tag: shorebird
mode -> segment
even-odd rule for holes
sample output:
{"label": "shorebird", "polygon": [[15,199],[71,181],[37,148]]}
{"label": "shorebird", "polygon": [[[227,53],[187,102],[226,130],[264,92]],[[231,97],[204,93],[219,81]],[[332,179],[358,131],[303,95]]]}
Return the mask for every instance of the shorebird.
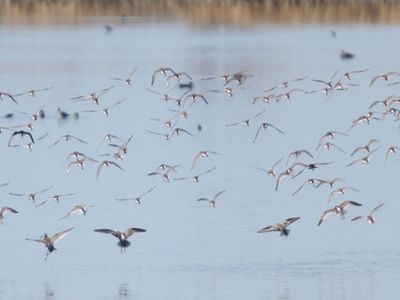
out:
{"label": "shorebird", "polygon": [[323,149],[327,149],[328,151],[332,149],[333,148],[334,148],[345,154],[346,154],[346,152],[338,146],[335,144],[330,142],[326,142],[324,143],[319,145],[316,150],[319,150],[317,149],[321,148],[320,152],[320,154]]}
{"label": "shorebird", "polygon": [[346,165],[346,167],[352,166],[353,165],[357,163],[365,164],[369,164],[370,160],[370,155],[377,151],[380,147],[376,149],[372,151],[371,151],[365,156],[359,159],[353,161]]}
{"label": "shorebird", "polygon": [[164,127],[170,128],[170,129],[176,126],[179,120],[179,114],[175,114],[167,120],[165,121],[160,120],[162,119],[156,118],[151,118],[151,120],[161,122],[166,126]]}
{"label": "shorebird", "polygon": [[126,98],[124,98],[105,108],[94,110],[84,110],[83,112],[89,113],[96,112],[102,112],[105,116],[109,117],[110,109],[120,104],[125,101],[126,101]]}
{"label": "shorebird", "polygon": [[399,149],[400,151],[400,147],[398,146],[390,146],[386,152],[384,162],[385,165],[387,160],[387,159],[390,154],[396,154]]}
{"label": "shorebird", "polygon": [[1,92],[0,90],[0,100],[4,101],[2,100],[4,100],[3,97],[6,97],[13,101],[13,102],[17,104],[19,103],[15,100],[14,95],[11,94],[6,92]]}
{"label": "shorebird", "polygon": [[379,105],[387,108],[388,107],[391,105],[393,100],[395,96],[391,95],[393,96],[389,96],[383,100],[377,100],[373,102],[372,103],[369,107],[368,109],[371,109],[376,106]]}
{"label": "shorebird", "polygon": [[393,75],[400,76],[400,73],[395,71],[391,71],[391,72],[373,77],[369,85],[370,86],[372,86],[377,80],[381,80],[388,81],[390,76],[391,78]]}
{"label": "shorebird", "polygon": [[357,147],[354,149],[350,155],[352,156],[358,152],[362,150],[363,150],[368,153],[370,153],[372,151],[371,148],[372,145],[379,142],[379,140],[375,139],[371,139],[366,145]]}
{"label": "shorebird", "polygon": [[128,153],[128,145],[132,139],[133,138],[133,134],[121,145],[111,143],[107,144],[112,147],[118,147],[117,152],[114,153],[113,157],[119,160],[123,160],[124,156],[124,155]]}
{"label": "shorebird", "polygon": [[32,151],[33,144],[29,142],[25,144],[11,145],[7,146],[10,147],[22,147],[26,148],[30,151]]}
{"label": "shorebird", "polygon": [[311,158],[315,158],[314,157],[308,150],[304,149],[299,149],[301,150],[296,150],[290,153],[289,154],[287,158],[286,165],[288,164],[290,159],[292,156],[296,158],[296,159],[300,157],[303,154],[305,154]]}
{"label": "shorebird", "polygon": [[45,117],[45,113],[43,109],[45,105],[42,105],[40,109],[39,109],[35,112],[34,113],[30,113],[22,111],[14,111],[17,113],[25,115],[30,115],[31,117],[31,121],[34,122],[35,122],[40,119],[44,119]]}
{"label": "shorebird", "polygon": [[94,205],[77,205],[73,207],[66,215],[59,219],[61,220],[66,218],[72,215],[73,214],[83,214],[85,216],[89,208],[96,206]]}
{"label": "shorebird", "polygon": [[210,154],[217,155],[223,155],[219,153],[214,151],[206,150],[202,150],[194,157],[192,165],[191,170],[193,170],[198,161],[202,158],[208,158]]}
{"label": "shorebird", "polygon": [[224,86],[225,86],[232,82],[236,82],[237,84],[237,86],[241,86],[249,77],[254,77],[254,75],[243,72],[239,72],[241,73],[235,73],[230,76],[230,78],[227,78],[227,79],[224,84]]}
{"label": "shorebird", "polygon": [[126,82],[125,83],[130,86],[131,85],[133,80],[132,81],[133,76],[137,69],[137,67],[135,67],[135,69],[129,74],[128,78],[124,78],[112,77],[109,79],[120,81]]}
{"label": "shorebird", "polygon": [[[163,180],[168,182],[170,181],[170,177],[169,174],[171,171],[175,173],[178,173],[176,169],[177,168],[181,165],[177,164],[179,165],[170,165],[162,163],[163,164],[160,164],[156,170],[156,171],[149,173],[148,176],[153,176],[157,175],[161,176]],[[161,171],[163,172],[160,172]]]}
{"label": "shorebird", "polygon": [[98,180],[100,173],[104,166],[105,167],[109,167],[109,166],[113,165],[120,169],[120,170],[124,170],[123,169],[121,166],[114,162],[109,160],[105,160],[101,162],[97,169],[96,176],[96,180]]}
{"label": "shorebird", "polygon": [[51,237],[49,237],[46,233],[39,239],[32,239],[26,238],[26,240],[30,241],[34,241],[42,243],[46,246],[47,250],[46,257],[45,255],[45,260],[47,260],[49,254],[56,250],[57,250],[54,246],[55,243],[62,238],[72,231],[75,228],[73,227],[70,228],[65,230],[58,233],[57,233]]}
{"label": "shorebird", "polygon": [[180,136],[179,135],[180,133],[184,133],[190,136],[194,137],[194,135],[185,129],[183,128],[182,128],[177,127],[173,129],[167,134],[171,137],[170,138],[174,135]]}
{"label": "shorebird", "polygon": [[146,232],[146,229],[132,227],[123,232],[111,230],[112,229],[96,229],[93,231],[103,233],[110,234],[117,238],[118,238],[119,242],[117,244],[120,248],[121,249],[121,253],[126,252],[126,248],[130,246],[131,243],[128,240],[128,238],[136,233],[141,232]]}
{"label": "shorebird", "polygon": [[150,92],[161,96],[161,99],[165,101],[165,102],[172,101],[179,101],[180,104],[181,100],[180,98],[174,98],[172,97],[168,94],[163,94],[159,92],[146,88],[146,90]]}
{"label": "shorebird", "polygon": [[84,169],[85,163],[85,162],[89,160],[85,158],[77,158],[76,160],[69,163],[68,163],[66,171],[67,175],[68,173],[69,175],[72,170],[72,167],[75,166],[79,167],[82,171]]}
{"label": "shorebird", "polygon": [[204,103],[208,105],[208,101],[206,99],[202,94],[193,93],[188,95],[187,95],[183,98],[183,102],[182,107],[186,102],[187,100],[191,100],[192,102],[191,106],[192,105],[199,99],[201,99]]}
{"label": "shorebird", "polygon": [[59,142],[63,141],[67,142],[71,140],[74,140],[79,142],[83,144],[87,144],[89,143],[81,139],[71,135],[67,134],[63,136],[56,140],[53,144],[48,147],[51,148],[58,144]]}
{"label": "shorebird", "polygon": [[316,149],[318,149],[322,143],[326,141],[328,139],[334,139],[336,135],[349,136],[348,134],[342,132],[336,131],[327,131],[320,139],[319,141]]}
{"label": "shorebird", "polygon": [[274,90],[279,87],[288,88],[290,83],[293,82],[303,81],[304,80],[308,78],[307,76],[299,78],[298,78],[281,82],[281,83],[270,88],[264,91],[265,92],[269,92]]}
{"label": "shorebird", "polygon": [[314,163],[307,164],[300,162],[295,162],[291,167],[293,170],[297,167],[301,167],[303,168],[301,171],[296,174],[292,175],[292,179],[298,176],[306,170],[314,170],[318,168],[318,166],[325,165],[329,165],[333,163],[334,162],[330,162]]}
{"label": "shorebird", "polygon": [[53,187],[52,185],[51,185],[46,188],[40,191],[31,193],[25,193],[27,194],[21,193],[16,193],[10,192],[9,194],[13,196],[20,196],[18,197],[24,196],[28,198],[28,200],[32,200],[35,204],[35,202],[37,199],[37,195],[38,195],[47,191]]}
{"label": "shorebird", "polygon": [[76,151],[72,151],[74,152],[69,153],[66,158],[65,161],[66,162],[72,157],[76,160],[85,160],[93,162],[98,162],[98,161],[88,156],[81,152]]}
{"label": "shorebird", "polygon": [[19,96],[26,95],[26,94],[32,97],[35,97],[38,92],[47,91],[52,89],[55,87],[47,87],[49,88],[35,89],[31,89],[31,90],[20,93],[14,95],[12,95],[16,97]]}
{"label": "shorebird", "polygon": [[[222,89],[210,89],[206,92],[221,93],[223,93],[227,95],[231,98],[234,96],[235,90],[234,88],[226,87]],[[235,89],[243,89],[243,87],[238,87]]]}
{"label": "shorebird", "polygon": [[345,191],[350,190],[357,192],[359,192],[359,190],[350,186],[346,186],[337,189],[333,191],[329,194],[329,197],[327,201],[328,202],[336,195],[344,195],[345,193]]}
{"label": "shorebird", "polygon": [[350,220],[353,221],[360,220],[365,218],[366,219],[368,223],[373,224],[375,223],[375,217],[374,215],[378,209],[384,205],[384,203],[381,204],[374,208],[368,216],[358,216]]}
{"label": "shorebird", "polygon": [[284,132],[275,126],[270,123],[264,122],[259,126],[259,127],[254,138],[252,142],[255,143],[256,140],[261,130],[261,129],[265,130],[270,127],[274,128],[277,131],[282,134],[284,134]]}
{"label": "shorebird", "polygon": [[175,75],[177,74],[172,68],[168,67],[160,67],[153,72],[152,76],[151,85],[154,85],[156,79],[158,74],[161,74],[165,76],[163,77],[167,77],[169,72],[170,73],[173,75]]}
{"label": "shorebird", "polygon": [[349,80],[351,80],[351,76],[350,75],[359,73],[363,73],[369,71],[368,67],[367,69],[358,70],[345,72],[343,76],[344,77]]}
{"label": "shorebird", "polygon": [[280,232],[280,236],[284,236],[286,237],[289,235],[290,231],[288,228],[289,225],[296,221],[300,219],[300,217],[292,217],[294,218],[289,218],[280,223],[276,223],[275,225],[270,225],[261,229],[256,232],[261,233],[276,231]]}
{"label": "shorebird", "polygon": [[146,195],[148,194],[156,188],[155,184],[154,186],[139,196],[138,197],[128,198],[116,198],[117,201],[126,201],[130,200],[129,201],[133,200],[136,204],[142,204],[142,198]]}
{"label": "shorebird", "polygon": [[239,125],[250,126],[251,122],[256,118],[262,115],[266,110],[267,109],[264,109],[260,112],[259,112],[256,114],[245,120],[233,123],[231,123],[224,126],[228,127],[235,126]]}
{"label": "shorebird", "polygon": [[339,182],[345,183],[345,180],[339,177],[337,177],[331,180],[322,180],[318,183],[316,187],[318,188],[319,187],[323,185],[329,185],[331,189],[332,188],[333,188],[336,183]]}
{"label": "shorebird", "polygon": [[294,89],[290,90],[290,91],[279,94],[276,97],[276,102],[278,102],[283,99],[290,100],[291,98],[291,94],[295,92],[304,92],[304,89]]}
{"label": "shorebird", "polygon": [[197,201],[208,201],[210,206],[214,208],[216,207],[216,200],[220,195],[226,191],[226,189],[225,189],[221,191],[217,193],[216,193],[212,199],[206,198],[207,197],[198,198]]}
{"label": "shorebird", "polygon": [[62,194],[56,194],[41,202],[34,207],[38,207],[41,206],[49,201],[49,200],[53,200],[57,202],[58,203],[60,203],[60,199],[64,197],[75,195],[78,193],[76,192],[72,193]]}
{"label": "shorebird", "polygon": [[17,214],[19,212],[14,209],[10,207],[2,207],[0,211],[0,223],[3,223],[3,221],[5,217],[6,213],[10,212],[11,213]]}
{"label": "shorebird", "polygon": [[11,135],[9,139],[8,146],[11,146],[11,143],[15,136],[19,135],[22,139],[24,136],[28,136],[31,142],[34,144],[35,142],[31,133],[23,130],[18,130],[20,131],[14,131]]}
{"label": "shorebird", "polygon": [[[243,70],[245,71],[241,71],[233,73],[229,73],[218,76],[207,77],[205,78],[201,78],[201,80],[209,80],[213,79],[220,78],[223,80],[224,84],[225,85],[228,81],[229,80],[236,77],[237,78],[241,77],[246,74],[247,70]],[[247,76],[251,76],[253,75],[247,74]]]}
{"label": "shorebird", "polygon": [[315,178],[310,178],[305,181],[304,182],[292,195],[292,196],[296,196],[295,195],[302,190],[305,185],[310,185],[314,187],[315,188],[319,187],[320,185],[324,180]]}
{"label": "shorebird", "polygon": [[340,216],[343,220],[344,219],[346,212],[345,208],[349,205],[354,206],[361,206],[363,205],[359,203],[354,201],[346,200],[339,205],[335,206],[332,208],[325,211],[321,216],[319,221],[318,226],[322,224],[326,217],[332,214],[336,214]]}
{"label": "shorebird", "polygon": [[174,116],[181,116],[185,119],[187,119],[189,115],[190,114],[186,111],[184,111],[178,110],[170,109],[168,110],[177,114]]}
{"label": "shorebird", "polygon": [[346,130],[346,132],[353,128],[354,127],[359,124],[364,123],[370,124],[370,121],[373,120],[382,120],[382,119],[375,117],[376,112],[370,111],[368,113],[357,118],[352,121],[352,125]]}
{"label": "shorebird", "polygon": [[99,103],[100,97],[106,93],[113,88],[115,87],[113,86],[111,86],[104,89],[93,92],[86,95],[79,96],[71,98],[70,99],[74,101],[83,101],[88,99],[92,101],[94,104],[99,105]]}
{"label": "shorebird", "polygon": [[268,104],[272,101],[270,100],[277,100],[277,96],[274,94],[268,94],[270,95],[262,96],[257,96],[253,98],[252,103],[253,104],[254,104],[259,101],[260,101],[264,102]]}
{"label": "shorebird", "polygon": [[337,75],[338,71],[338,70],[334,72],[332,76],[331,76],[329,80],[313,79],[312,80],[312,81],[324,84],[325,85],[330,89],[333,89],[334,84],[333,81],[334,77]]}
{"label": "shorebird", "polygon": [[105,140],[106,140],[111,143],[113,140],[117,140],[123,142],[125,142],[122,139],[115,135],[109,133],[105,135],[102,139],[97,149],[98,150],[103,144]]}
{"label": "shorebird", "polygon": [[178,177],[173,179],[176,180],[181,180],[192,179],[194,182],[199,183],[200,179],[200,176],[207,174],[215,170],[216,168],[217,167],[212,167],[214,168],[209,169],[194,176],[182,177]]}
{"label": "shorebird", "polygon": [[275,187],[275,191],[279,190],[278,189],[279,184],[282,179],[289,176],[293,178],[294,174],[293,174],[295,170],[296,167],[305,167],[298,163],[294,163],[293,165],[284,171],[280,173],[278,177],[277,178]]}
{"label": "shorebird", "polygon": [[181,78],[181,77],[185,77],[189,79],[190,80],[192,80],[192,77],[190,76],[185,72],[181,71],[182,72],[177,72],[171,75],[167,76],[166,81],[167,79],[167,84],[166,82],[167,87],[169,87],[172,80],[177,80],[175,81],[180,82]]}
{"label": "shorebird", "polygon": [[277,166],[283,159],[283,157],[281,158],[273,164],[271,168],[269,170],[267,169],[262,168],[258,167],[256,167],[256,168],[265,172],[270,176],[275,177],[276,175],[276,174],[275,170]]}
{"label": "shorebird", "polygon": [[162,163],[157,167],[156,172],[161,170],[162,171],[168,172],[173,171],[174,173],[178,173],[176,169],[180,166],[180,164],[176,165],[171,165],[163,163]]}

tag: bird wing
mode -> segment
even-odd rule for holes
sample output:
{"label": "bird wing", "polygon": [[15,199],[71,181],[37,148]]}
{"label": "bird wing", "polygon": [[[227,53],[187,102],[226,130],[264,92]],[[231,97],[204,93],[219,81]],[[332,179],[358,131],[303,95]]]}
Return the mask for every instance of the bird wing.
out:
{"label": "bird wing", "polygon": [[267,226],[257,231],[258,233],[262,233],[267,232],[275,231],[277,230],[275,226],[276,225],[271,225]]}
{"label": "bird wing", "polygon": [[212,168],[201,173],[197,175],[198,177],[211,172],[217,168],[215,167]]}
{"label": "bird wing", "polygon": [[381,76],[383,75],[377,75],[379,76],[375,76],[371,81],[369,85],[370,86],[372,86],[375,82],[377,80],[384,77]]}
{"label": "bird wing", "polygon": [[199,198],[195,201],[210,201],[210,199],[203,197],[201,198]]}
{"label": "bird wing", "polygon": [[353,165],[359,162],[362,162],[363,160],[363,158],[359,159],[358,159],[346,165],[345,167],[348,167]]}
{"label": "bird wing", "polygon": [[36,194],[38,194],[43,193],[47,191],[53,187],[53,185],[51,185],[46,188],[40,191],[35,193]]}
{"label": "bird wing", "polygon": [[269,123],[268,122],[268,126],[270,126],[282,134],[284,134],[284,132],[275,126]]}
{"label": "bird wing", "polygon": [[308,180],[306,180],[293,194],[292,192],[292,196],[296,195],[305,185],[307,182],[308,184]]}
{"label": "bird wing", "polygon": [[81,139],[74,136],[69,136],[69,137],[74,139],[82,143],[87,144],[89,143]]}
{"label": "bird wing", "polygon": [[361,206],[363,205],[359,203],[354,201],[349,200],[347,200],[343,202],[339,205],[343,210],[346,206],[350,205],[357,206]]}
{"label": "bird wing", "polygon": [[104,160],[98,167],[96,173],[96,178],[97,180],[99,176],[102,169],[105,164]]}
{"label": "bird wing", "polygon": [[336,210],[333,208],[326,210],[321,216],[319,221],[318,226],[322,224],[323,220],[329,215],[335,213],[336,215]]}
{"label": "bird wing", "polygon": [[17,214],[19,212],[14,209],[10,207],[3,207],[0,212],[0,215],[4,215],[5,213],[9,212]]}
{"label": "bird wing", "polygon": [[119,238],[118,232],[110,229],[96,229],[93,231],[97,232],[109,234],[111,234],[116,237]]}
{"label": "bird wing", "polygon": [[148,231],[146,229],[138,228],[128,228],[125,232],[126,236],[129,237],[135,233],[138,232],[144,232]]}
{"label": "bird wing", "polygon": [[117,167],[122,170],[123,170],[123,168],[115,162],[111,161],[109,161],[109,164],[111,164]]}
{"label": "bird wing", "polygon": [[367,217],[365,216],[358,216],[353,218],[350,220],[352,221],[360,220]]}
{"label": "bird wing", "polygon": [[126,101],[127,98],[124,98],[120,100],[113,104],[108,107],[109,108],[114,107],[125,101]]}
{"label": "bird wing", "polygon": [[141,198],[146,195],[152,191],[156,188],[156,185],[155,185],[141,195],[138,197]]}
{"label": "bird wing", "polygon": [[225,189],[221,191],[216,194],[213,199],[214,200],[219,196],[227,190]]}
{"label": "bird wing", "polygon": [[300,217],[291,217],[293,218],[289,218],[284,221],[284,224],[288,225],[287,226],[296,221],[300,219]]}
{"label": "bird wing", "polygon": [[255,143],[256,140],[260,132],[260,131],[263,127],[263,125],[261,124],[258,129],[254,138],[252,142]]}
{"label": "bird wing", "polygon": [[384,203],[381,204],[376,207],[371,211],[371,215],[373,215],[378,209],[384,205]]}
{"label": "bird wing", "polygon": [[9,195],[18,196],[26,196],[26,194],[17,193],[9,192]]}
{"label": "bird wing", "polygon": [[52,244],[56,242],[65,236],[71,231],[75,228],[73,227],[70,228],[65,230],[58,233],[57,233],[51,237]]}

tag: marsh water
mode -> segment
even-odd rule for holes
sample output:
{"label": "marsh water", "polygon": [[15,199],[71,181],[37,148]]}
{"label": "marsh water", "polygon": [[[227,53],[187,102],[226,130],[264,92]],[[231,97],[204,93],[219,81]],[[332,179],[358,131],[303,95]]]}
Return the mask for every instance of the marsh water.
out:
{"label": "marsh water", "polygon": [[[321,136],[329,130],[345,131],[354,119],[367,112],[371,103],[399,93],[399,85],[388,86],[382,80],[369,87],[370,80],[376,75],[398,70],[399,26],[362,24],[298,25],[255,24],[246,26],[222,25],[201,26],[173,21],[154,21],[125,17],[108,20],[113,30],[106,30],[100,17],[81,23],[58,25],[3,25],[0,29],[0,90],[15,94],[32,89],[51,88],[32,97],[25,95],[16,97],[17,105],[5,97],[0,103],[2,115],[14,112],[14,118],[1,120],[1,126],[10,127],[30,122],[30,114],[43,108],[47,117],[36,122],[32,134],[36,138],[48,134],[34,145],[31,152],[23,147],[7,147],[11,131],[4,131],[0,137],[1,149],[0,180],[10,184],[1,188],[0,206],[12,206],[19,214],[8,214],[0,228],[2,240],[1,246],[0,299],[394,299],[398,298],[400,269],[398,184],[399,156],[384,156],[389,146],[399,146],[399,124],[386,115],[368,125],[360,124],[348,131],[348,136],[338,136],[332,141],[347,153],[314,150]],[[165,102],[153,91],[178,97],[185,91],[173,84],[167,88],[161,74],[151,86],[152,73],[162,65],[189,73],[195,85],[193,91],[205,95],[208,105],[200,100],[185,108],[189,113],[188,120],[180,118],[178,125],[194,135],[179,134],[168,141],[147,131],[168,132],[162,122],[173,114],[169,109],[182,109],[172,102]],[[302,81],[292,82],[293,87],[308,91],[323,88],[315,79],[327,80],[338,70],[337,78],[346,71],[368,69],[368,71],[353,75],[351,82],[357,85],[327,96],[323,93],[294,93],[290,99],[276,103],[252,103],[252,99],[282,81],[305,77]],[[108,132],[127,140],[133,134],[128,153],[118,163],[124,169],[104,168],[96,181],[97,163],[88,163],[83,170],[75,168],[67,175],[66,156],[74,150],[80,151],[100,161],[113,157],[102,155],[116,150],[101,141]],[[295,178],[282,180],[278,192],[274,190],[276,180],[255,167],[269,168],[283,156],[277,172],[283,171],[289,152],[307,148],[316,158],[302,158],[307,161],[334,162],[313,171],[307,170]],[[331,188],[306,186],[294,197],[293,192],[309,177],[326,178],[341,177],[360,192],[350,191],[327,202]],[[231,97],[209,90],[224,88],[221,79],[205,80],[200,79],[244,70],[252,75]],[[92,232],[99,227],[125,231],[129,227],[145,228],[148,232],[136,234],[130,238],[132,245],[122,255],[113,236]],[[199,184],[188,180],[164,181],[157,176],[147,176],[162,163],[180,165],[173,177],[192,176],[214,167],[214,171],[202,176]],[[368,165],[345,166],[361,156],[349,156],[353,149],[368,142],[372,137],[381,140]],[[88,100],[77,102],[70,99],[114,85],[101,99],[100,107],[105,107],[125,98],[124,102],[110,109],[109,118],[100,112],[84,112],[100,108]],[[52,234],[73,226],[74,230],[56,244],[57,250],[44,261],[46,247],[24,238],[38,239],[45,233]],[[363,203],[362,207],[350,207],[344,220],[330,215],[321,226],[317,225],[322,212],[346,199]],[[56,193],[78,193],[62,199],[59,204],[51,200],[39,207],[25,197],[12,196],[8,193],[28,193],[41,190],[52,185],[50,190],[38,196],[37,204]],[[298,215],[287,239],[277,232],[256,233],[261,228]],[[386,203],[376,214],[376,222],[373,226],[365,221],[351,222],[351,217],[368,214],[379,203]],[[76,204],[92,204],[87,215],[75,215],[59,220]],[[283,130],[285,135],[269,129],[261,132],[256,141],[252,143],[261,121],[269,122]],[[156,189],[144,197],[141,206],[131,201],[121,202],[114,199],[138,196],[155,185]],[[202,160],[191,170],[193,159],[200,150],[211,150],[219,153]],[[266,109],[250,127],[227,125],[250,117]],[[225,189],[214,208],[195,199],[212,196]],[[85,140],[88,145],[74,141],[53,143],[67,133]],[[131,86],[110,78],[127,76],[137,67]],[[79,112],[79,118],[59,119],[58,108],[70,113]],[[341,60],[338,53],[343,49],[356,54],[352,60]]]}

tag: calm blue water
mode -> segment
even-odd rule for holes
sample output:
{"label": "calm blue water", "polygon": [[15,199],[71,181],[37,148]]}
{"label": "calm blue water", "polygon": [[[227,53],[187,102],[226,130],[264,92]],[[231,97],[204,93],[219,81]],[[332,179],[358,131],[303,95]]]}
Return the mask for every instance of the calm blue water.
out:
{"label": "calm blue water", "polygon": [[[366,113],[371,102],[399,94],[399,86],[386,86],[383,81],[367,87],[374,76],[398,69],[396,61],[400,46],[397,38],[400,28],[385,26],[316,26],[278,27],[270,25],[241,28],[227,27],[197,28],[175,23],[145,24],[130,22],[116,25],[114,30],[108,35],[100,24],[64,27],[1,27],[0,90],[14,93],[49,87],[54,89],[38,93],[34,98],[27,95],[17,97],[18,106],[6,98],[0,103],[2,115],[15,112],[14,118],[1,120],[0,126],[10,127],[30,122],[30,116],[18,112],[33,113],[43,107],[47,118],[36,122],[32,133],[35,138],[50,133],[34,145],[31,152],[23,147],[7,147],[11,131],[0,135],[2,159],[0,163],[0,182],[10,182],[0,189],[0,206],[10,206],[19,211],[18,215],[8,214],[0,228],[3,242],[1,248],[0,299],[326,299],[397,299],[400,263],[397,174],[400,163],[395,155],[384,160],[388,146],[399,146],[399,124],[390,116],[357,126],[332,141],[347,153],[336,151],[318,153],[315,149],[321,136],[328,130],[344,131],[351,126],[351,121]],[[189,113],[188,120],[180,119],[177,125],[189,131],[194,137],[182,134],[168,142],[146,131],[166,133],[167,129],[156,119],[167,120],[178,107],[146,89],[178,97],[184,92],[177,87],[167,89],[162,78],[158,77],[154,86],[150,85],[152,72],[161,66],[168,66],[191,75],[195,84],[194,92],[203,94],[209,103],[198,102],[185,108]],[[360,84],[326,97],[322,92],[312,94],[294,93],[291,100],[268,104],[260,102],[252,105],[252,99],[280,82],[306,76],[306,80],[291,83],[293,87],[309,91],[324,87],[311,79],[328,80],[335,71],[343,72],[369,68],[368,72],[355,74],[351,82]],[[307,170],[296,178],[281,180],[278,192],[274,190],[276,180],[254,167],[270,168],[273,163],[284,157],[276,172],[283,172],[289,152],[305,148],[318,157],[317,162],[333,162],[314,171]],[[115,149],[99,142],[108,132],[125,139],[134,134],[124,161],[117,161],[124,170],[111,167],[103,169],[96,181],[96,167]],[[329,179],[340,177],[360,192],[349,191],[327,202],[331,189],[306,186],[293,198],[292,193],[310,177]],[[244,70],[253,74],[231,98],[224,94],[208,91],[223,88],[221,79],[204,81],[200,78]],[[146,176],[162,163],[180,165],[173,177],[193,176],[214,167],[214,171],[201,177],[198,184],[188,180],[165,182],[159,177]],[[129,227],[140,227],[148,230],[131,237],[132,246],[122,255],[113,236],[92,232],[97,228],[124,230]],[[75,102],[71,98],[112,86],[116,86],[100,99],[100,107],[106,107],[125,97],[126,101],[112,108],[108,118],[100,112],[84,113],[99,108],[89,101]],[[365,144],[372,138],[380,139],[379,150],[372,155],[370,165],[345,167],[348,163],[363,156],[349,157],[354,148]],[[50,235],[73,226],[75,230],[56,244],[57,250],[44,262],[45,248],[40,243],[30,242],[24,238],[38,238],[46,232]],[[363,207],[351,207],[345,220],[330,215],[319,228],[317,224],[322,212],[346,199],[362,203]],[[62,199],[60,204],[51,201],[37,208],[25,197],[12,196],[8,193],[28,193],[41,190],[52,185],[50,190],[38,196],[37,204],[57,193],[79,193]],[[297,215],[302,218],[293,224],[289,238],[280,237],[278,233],[256,233],[261,228]],[[76,149],[100,161],[87,164],[84,169],[75,168],[67,175],[66,156]],[[351,217],[368,214],[379,203],[386,203],[376,214],[377,222],[372,226],[364,221],[350,222]],[[93,204],[86,216],[76,215],[60,220],[76,204]],[[268,122],[285,131],[283,136],[269,128],[252,143],[261,122]],[[210,150],[221,153],[202,160],[191,170],[194,157],[200,150]],[[156,189],[144,197],[142,206],[131,201],[119,202],[114,199],[139,196],[154,185]],[[215,209],[195,199],[212,196],[224,189]],[[84,139],[88,144],[71,141],[49,146],[66,133]],[[246,119],[266,109],[249,127],[224,125]],[[59,120],[57,108],[81,114],[79,119]],[[109,78],[126,77],[136,66],[132,87]],[[356,53],[354,60],[342,61],[337,54],[343,49]],[[336,29],[337,38],[330,37],[330,29]],[[314,161],[304,156],[301,161]]]}

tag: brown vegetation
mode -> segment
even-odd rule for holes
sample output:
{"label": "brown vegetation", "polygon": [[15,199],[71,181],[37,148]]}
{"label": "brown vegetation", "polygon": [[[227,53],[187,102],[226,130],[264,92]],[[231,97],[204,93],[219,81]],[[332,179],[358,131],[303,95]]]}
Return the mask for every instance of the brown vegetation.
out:
{"label": "brown vegetation", "polygon": [[[373,22],[380,23],[396,23],[400,21],[400,1],[356,0],[352,1],[336,0],[261,0],[255,1],[221,0],[90,0],[4,0],[0,2],[0,23],[9,25],[38,24],[42,25],[73,24],[84,22],[98,22],[105,23],[115,21],[115,17],[128,17],[158,18],[172,19],[204,25],[225,23],[242,25],[260,23],[280,23],[284,24],[309,23],[369,23]],[[102,17],[96,19],[87,17]]]}

